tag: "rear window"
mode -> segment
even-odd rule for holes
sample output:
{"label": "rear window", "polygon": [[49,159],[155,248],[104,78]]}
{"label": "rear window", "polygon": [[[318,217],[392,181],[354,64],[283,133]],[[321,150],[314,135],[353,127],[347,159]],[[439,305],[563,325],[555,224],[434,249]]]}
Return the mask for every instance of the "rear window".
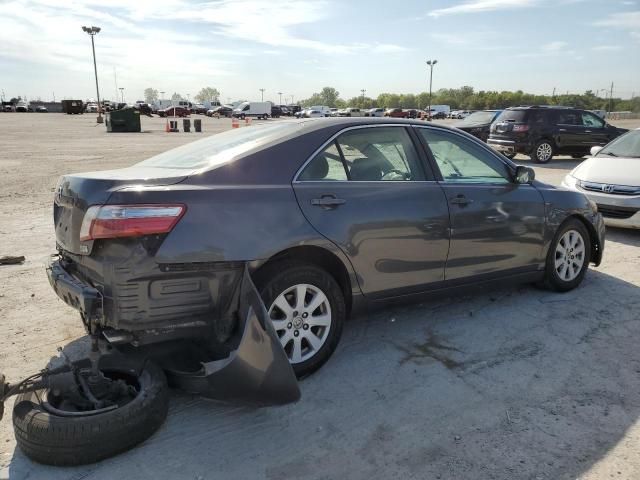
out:
{"label": "rear window", "polygon": [[140,166],[173,168],[196,169],[216,167],[229,162],[236,157],[253,149],[281,139],[293,133],[302,126],[298,123],[280,122],[275,125],[253,126],[229,130],[183,146],[173,149],[150,158],[138,164]]}
{"label": "rear window", "polygon": [[511,122],[526,122],[528,117],[529,111],[527,110],[505,110],[500,114],[496,120],[498,122],[502,122],[506,121]]}

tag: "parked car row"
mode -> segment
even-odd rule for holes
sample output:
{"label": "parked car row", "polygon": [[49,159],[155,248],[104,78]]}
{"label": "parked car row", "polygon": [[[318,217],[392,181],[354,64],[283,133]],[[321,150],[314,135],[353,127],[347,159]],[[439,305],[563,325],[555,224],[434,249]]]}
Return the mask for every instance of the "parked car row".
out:
{"label": "parked car row", "polygon": [[[423,119],[428,117],[427,112],[420,109],[384,108],[377,107],[369,108],[348,107],[343,109],[331,108],[327,106],[313,106],[304,109],[294,115],[298,118],[331,117],[381,117],[400,118]],[[445,112],[432,110],[431,118],[435,119],[439,118],[443,119],[447,117]]]}

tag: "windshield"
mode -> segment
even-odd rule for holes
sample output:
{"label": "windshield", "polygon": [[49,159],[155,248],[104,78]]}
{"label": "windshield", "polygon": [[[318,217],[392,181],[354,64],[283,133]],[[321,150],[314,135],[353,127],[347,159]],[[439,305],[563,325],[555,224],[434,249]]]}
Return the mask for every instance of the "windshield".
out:
{"label": "windshield", "polygon": [[492,112],[478,111],[480,112],[475,112],[466,117],[462,122],[464,124],[491,123],[496,114],[496,112]]}
{"label": "windshield", "polygon": [[286,136],[300,128],[300,124],[296,122],[282,122],[275,125],[255,126],[229,130],[189,144],[168,151],[150,158],[137,165],[142,166],[193,169],[216,167],[227,163],[236,157],[255,148]]}
{"label": "windshield", "polygon": [[602,149],[596,156],[608,156],[640,158],[640,130],[632,130],[614,140]]}

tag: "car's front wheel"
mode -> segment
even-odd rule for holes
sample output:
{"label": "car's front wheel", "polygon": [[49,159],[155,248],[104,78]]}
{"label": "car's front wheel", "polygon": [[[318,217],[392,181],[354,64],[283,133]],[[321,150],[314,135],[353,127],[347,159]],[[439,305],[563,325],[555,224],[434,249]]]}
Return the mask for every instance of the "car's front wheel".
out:
{"label": "car's front wheel", "polygon": [[551,243],[547,257],[544,282],[546,287],[554,291],[564,292],[574,289],[581,283],[587,271],[590,260],[590,236],[583,223],[576,219],[570,219],[561,225]]}
{"label": "car's front wheel", "polygon": [[552,158],[554,154],[554,146],[550,141],[545,139],[537,142],[534,147],[531,154],[531,158],[538,163],[548,163]]}
{"label": "car's front wheel", "polygon": [[274,328],[282,346],[296,374],[300,378],[310,374],[322,366],[329,358],[338,344],[346,316],[346,310],[344,296],[340,287],[334,278],[326,271],[313,265],[298,263],[277,264],[259,275],[258,286]]}

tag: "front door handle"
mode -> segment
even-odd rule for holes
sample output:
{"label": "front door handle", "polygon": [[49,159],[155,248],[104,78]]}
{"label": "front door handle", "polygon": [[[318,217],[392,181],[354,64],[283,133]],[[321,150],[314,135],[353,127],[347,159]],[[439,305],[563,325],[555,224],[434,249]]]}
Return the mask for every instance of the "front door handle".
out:
{"label": "front door handle", "polygon": [[463,195],[459,195],[450,199],[450,203],[462,206],[465,206],[471,203],[473,203],[473,200],[467,198]]}
{"label": "front door handle", "polygon": [[324,195],[320,198],[316,198],[311,200],[311,205],[319,206],[325,209],[332,209],[346,203],[346,200],[337,198],[333,195]]}

